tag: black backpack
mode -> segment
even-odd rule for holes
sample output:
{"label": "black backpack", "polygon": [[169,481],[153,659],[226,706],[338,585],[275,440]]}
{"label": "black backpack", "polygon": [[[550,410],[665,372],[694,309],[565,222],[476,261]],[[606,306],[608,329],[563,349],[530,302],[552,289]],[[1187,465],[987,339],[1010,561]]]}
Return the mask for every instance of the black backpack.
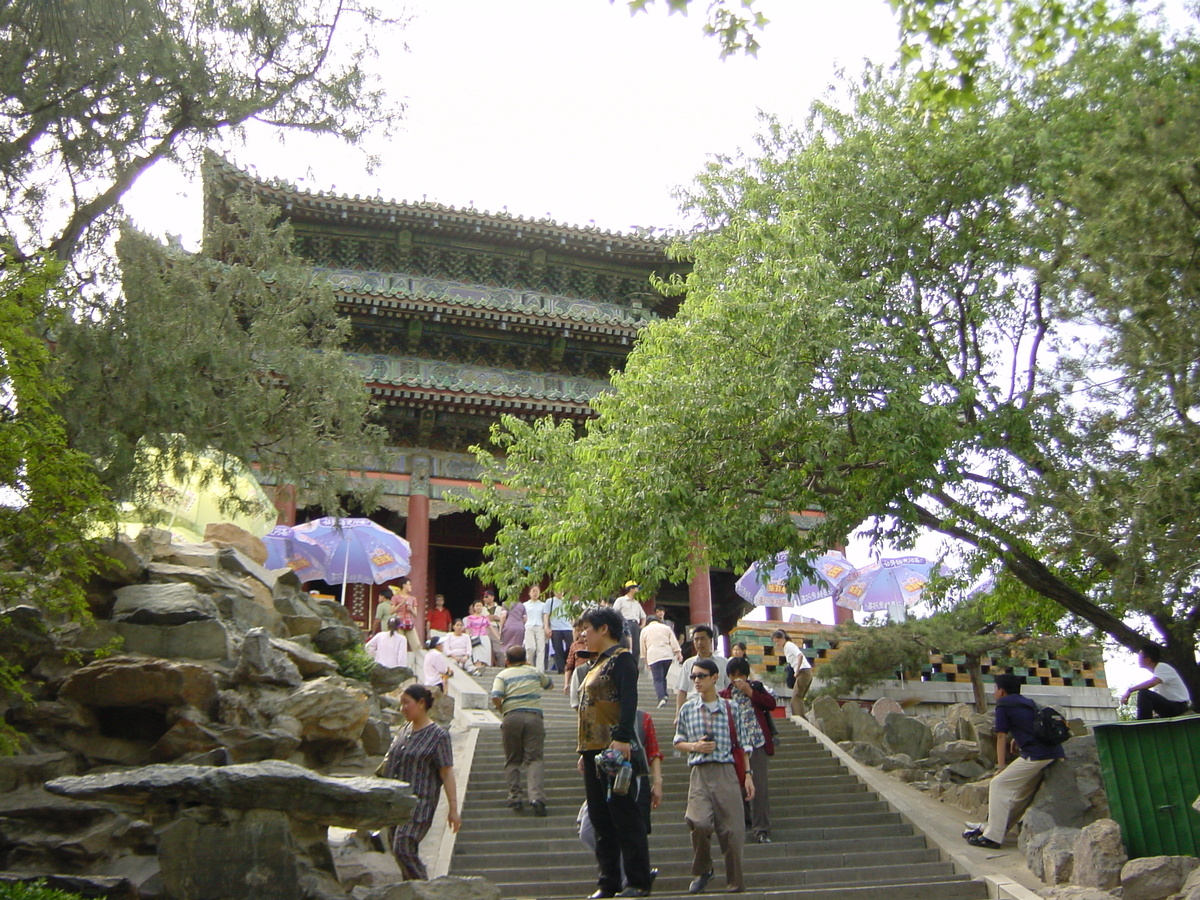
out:
{"label": "black backpack", "polygon": [[1031,735],[1038,742],[1045,745],[1061,745],[1074,736],[1064,716],[1057,709],[1047,706],[1040,706],[1036,711]]}

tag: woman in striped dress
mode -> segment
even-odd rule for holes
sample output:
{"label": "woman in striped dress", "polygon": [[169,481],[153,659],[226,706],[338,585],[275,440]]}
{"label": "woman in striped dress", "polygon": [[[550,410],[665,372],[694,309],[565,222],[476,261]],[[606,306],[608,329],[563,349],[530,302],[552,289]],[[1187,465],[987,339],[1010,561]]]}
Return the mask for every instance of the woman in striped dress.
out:
{"label": "woman in striped dress", "polygon": [[384,776],[407,782],[417,799],[410,821],[393,830],[392,849],[397,861],[407,880],[427,880],[427,871],[419,855],[419,844],[430,828],[437,805],[439,792],[444,788],[448,807],[447,821],[452,831],[457,832],[461,824],[458,808],[451,742],[448,732],[430,719],[429,713],[434,701],[433,693],[423,685],[411,685],[402,692],[400,709],[408,722],[392,743],[386,759]]}

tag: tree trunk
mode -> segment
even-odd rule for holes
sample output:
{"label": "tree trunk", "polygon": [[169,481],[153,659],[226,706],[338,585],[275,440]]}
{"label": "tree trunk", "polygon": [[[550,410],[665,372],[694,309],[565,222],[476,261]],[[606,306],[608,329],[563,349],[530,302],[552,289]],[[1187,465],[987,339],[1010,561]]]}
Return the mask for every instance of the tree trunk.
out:
{"label": "tree trunk", "polygon": [[965,654],[965,667],[969,676],[973,694],[976,711],[980,713],[987,713],[987,699],[981,679],[980,668],[981,654],[969,652]]}

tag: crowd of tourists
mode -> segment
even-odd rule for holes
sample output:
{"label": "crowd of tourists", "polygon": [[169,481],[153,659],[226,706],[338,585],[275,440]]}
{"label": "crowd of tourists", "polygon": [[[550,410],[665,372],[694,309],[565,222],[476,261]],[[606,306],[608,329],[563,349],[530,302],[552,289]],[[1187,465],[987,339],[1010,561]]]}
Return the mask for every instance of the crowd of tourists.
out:
{"label": "crowd of tourists", "polygon": [[[561,676],[561,688],[578,714],[578,765],[585,799],[577,817],[580,839],[594,851],[600,875],[594,897],[648,896],[658,871],[650,866],[648,839],[651,813],[662,802],[662,750],[651,714],[638,708],[638,680],[643,669],[651,675],[658,707],[675,705],[673,748],[687,757],[690,773],[685,817],[694,842],[692,893],[701,893],[712,877],[711,837],[715,835],[724,859],[728,890],[744,889],[741,855],[747,827],[754,841],[771,842],[767,760],[774,752],[772,715],[777,699],[761,682],[752,680],[744,645],[736,645],[729,659],[714,653],[716,634],[709,625],[695,625],[683,646],[661,609],[648,613],[637,597],[640,586],[631,580],[615,600],[606,600],[573,619],[561,594],[532,587],[524,600],[503,606],[489,589],[461,620],[449,613],[443,595],[437,595],[426,619],[428,637],[420,664],[423,684],[406,687],[400,704],[406,720],[379,772],[409,781],[419,799],[411,822],[392,831],[392,850],[407,878],[425,878],[417,847],[429,828],[441,792],[455,813],[447,820],[454,831],[460,824],[449,734],[429,718],[429,711],[457,667],[473,675],[498,666],[489,694],[500,719],[509,809],[546,816],[543,693],[555,685],[551,673]],[[391,588],[379,608],[367,650],[378,663],[390,666],[416,664],[415,603],[407,577]],[[776,651],[796,672],[809,665],[801,650],[779,630]],[[802,694],[808,682],[797,678],[795,691]]]}
{"label": "crowd of tourists", "polygon": [[[401,707],[407,722],[391,747],[379,773],[409,781],[419,799],[411,821],[393,830],[392,850],[407,878],[426,878],[417,847],[428,830],[441,792],[445,792],[452,831],[460,826],[449,734],[429,719],[429,710],[456,666],[474,674],[499,663],[489,694],[501,721],[508,808],[546,817],[543,692],[555,685],[547,669],[552,667],[578,716],[576,748],[584,798],[576,820],[581,840],[595,852],[598,886],[589,899],[649,896],[658,872],[650,860],[651,814],[663,801],[662,750],[651,714],[638,708],[638,680],[643,668],[651,674],[658,708],[674,700],[672,747],[687,758],[689,776],[684,817],[692,838],[690,894],[702,893],[715,875],[711,844],[715,835],[723,860],[727,891],[745,890],[742,856],[745,839],[771,843],[769,762],[777,744],[772,713],[780,701],[761,681],[754,680],[744,644],[733,644],[728,658],[716,654],[716,634],[709,624],[692,626],[688,656],[662,611],[647,613],[636,597],[640,586],[630,581],[615,601],[603,601],[572,621],[561,595],[532,587],[526,600],[504,608],[488,590],[463,621],[444,614],[444,598],[436,598],[429,622],[431,635],[424,661],[424,684],[405,688]],[[996,728],[1000,774],[991,780],[988,822],[969,823],[963,837],[975,846],[996,849],[1048,766],[1065,755],[1057,742],[1041,737],[1034,723],[1038,707],[1021,694],[1021,677],[1001,674],[995,678]],[[1187,708],[1187,692],[1174,669],[1162,662],[1156,647],[1147,646],[1138,660],[1151,676],[1128,690],[1125,700],[1137,697],[1138,718],[1178,715]],[[392,595],[368,646],[378,661],[403,660],[411,646],[403,634],[414,608],[405,578]],[[776,656],[786,669],[789,713],[802,717],[813,670],[802,649],[781,628],[772,634]],[[673,685],[667,675],[678,664]]]}

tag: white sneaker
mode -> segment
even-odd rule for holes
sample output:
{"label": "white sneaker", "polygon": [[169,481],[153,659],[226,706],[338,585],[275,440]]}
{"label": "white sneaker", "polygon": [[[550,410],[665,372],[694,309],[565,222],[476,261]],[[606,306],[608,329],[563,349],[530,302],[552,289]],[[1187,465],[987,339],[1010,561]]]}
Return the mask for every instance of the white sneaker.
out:
{"label": "white sneaker", "polygon": [[986,823],[978,823],[966,822],[962,836],[965,838],[969,838],[976,835],[982,834]]}
{"label": "white sneaker", "polygon": [[656,707],[661,708],[665,706],[667,702],[667,698],[664,698],[660,700],[659,701]]}

